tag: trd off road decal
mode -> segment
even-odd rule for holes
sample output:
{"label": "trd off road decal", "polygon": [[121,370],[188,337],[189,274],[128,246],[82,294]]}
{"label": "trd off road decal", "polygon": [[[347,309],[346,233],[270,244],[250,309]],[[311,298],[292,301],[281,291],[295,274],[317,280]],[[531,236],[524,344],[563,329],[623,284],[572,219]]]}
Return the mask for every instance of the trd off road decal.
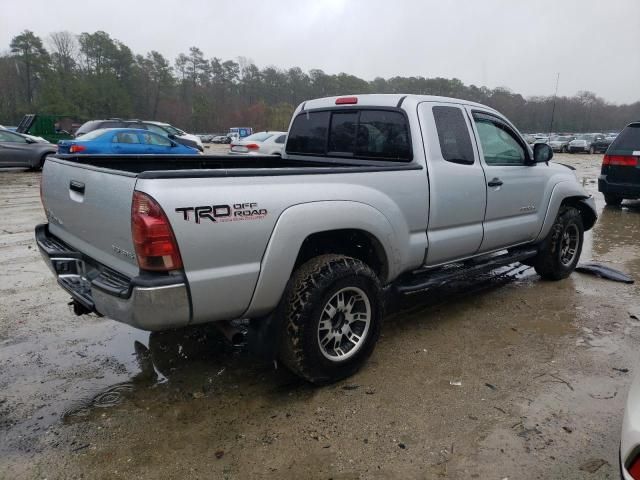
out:
{"label": "trd off road decal", "polygon": [[176,208],[175,211],[182,214],[184,221],[194,221],[198,224],[204,221],[219,222],[226,222],[252,220],[256,220],[264,218],[267,214],[267,209],[258,208],[258,203],[241,203],[229,205],[212,205]]}

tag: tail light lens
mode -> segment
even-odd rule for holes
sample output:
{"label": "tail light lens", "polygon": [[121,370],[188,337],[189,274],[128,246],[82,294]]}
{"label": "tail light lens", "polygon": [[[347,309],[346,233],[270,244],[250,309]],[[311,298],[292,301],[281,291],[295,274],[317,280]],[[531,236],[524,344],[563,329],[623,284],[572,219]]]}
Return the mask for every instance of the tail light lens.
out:
{"label": "tail light lens", "polygon": [[246,148],[250,150],[255,150],[260,148],[261,147],[257,144],[253,143],[254,144],[249,144],[245,145]]}
{"label": "tail light lens", "polygon": [[603,159],[603,166],[627,166],[634,167],[638,164],[638,160],[635,156],[613,155],[605,155]]}
{"label": "tail light lens", "polygon": [[633,460],[633,461],[628,467],[627,469],[632,478],[636,480],[640,480],[640,455]]}
{"label": "tail light lens", "polygon": [[86,150],[86,147],[82,145],[71,145],[69,150],[71,154],[72,153],[80,153]]}
{"label": "tail light lens", "polygon": [[179,269],[183,266],[178,246],[170,224],[166,215],[158,203],[151,196],[134,190],[132,208],[132,233],[135,250],[139,266],[142,270],[159,271],[164,272]]}

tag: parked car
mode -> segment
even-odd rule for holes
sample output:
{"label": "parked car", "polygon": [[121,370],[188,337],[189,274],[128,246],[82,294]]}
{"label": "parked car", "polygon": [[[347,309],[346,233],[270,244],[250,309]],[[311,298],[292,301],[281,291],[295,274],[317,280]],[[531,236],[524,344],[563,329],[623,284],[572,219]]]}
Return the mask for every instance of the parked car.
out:
{"label": "parked car", "polygon": [[[19,134],[23,136],[23,137],[28,138],[34,141],[35,142],[41,143],[45,143],[49,144],[50,142],[44,138],[37,136],[21,133]],[[2,125],[0,125],[0,130],[7,130],[12,132],[16,132],[16,128],[12,127],[6,127]]]}
{"label": "parked car", "polygon": [[61,140],[58,144],[58,153],[63,154],[131,154],[135,155],[158,154],[183,155],[193,155],[201,153],[196,149],[176,142],[162,135],[143,129],[130,129],[110,128],[94,130],[73,140]]}
{"label": "parked car", "polygon": [[534,135],[530,134],[524,134],[523,137],[527,144],[531,145],[535,144],[536,140],[536,138]]}
{"label": "parked car", "polygon": [[622,430],[620,448],[620,469],[623,480],[640,480],[640,376],[636,375],[629,390],[622,425]]}
{"label": "parked car", "polygon": [[[326,98],[306,101],[295,110],[283,156],[245,156],[242,161],[226,155],[176,160],[160,158],[132,164],[90,155],[47,160],[42,177],[42,199],[50,223],[35,227],[38,247],[61,286],[72,296],[76,314],[92,312],[148,330],[162,330],[214,321],[229,338],[239,333],[230,319],[249,319],[249,336],[294,372],[311,382],[325,384],[351,375],[360,368],[373,351],[381,330],[384,291],[407,296],[476,273],[521,261],[533,266],[543,279],[559,280],[570,276],[580,258],[584,231],[593,227],[597,217],[594,200],[585,191],[570,168],[550,161],[554,153],[547,144],[536,144],[532,150],[511,122],[490,107],[466,101],[429,96],[392,94]],[[73,180],[90,192],[81,203],[67,193]]]}
{"label": "parked car", "polygon": [[606,152],[608,148],[615,139],[617,137],[608,135],[606,136],[599,137],[593,142],[593,146],[596,153],[602,153]]}
{"label": "parked car", "polygon": [[231,138],[225,135],[220,135],[222,136],[217,136],[213,137],[212,142],[212,143],[219,144],[229,144],[233,141],[232,140]]}
{"label": "parked car", "polygon": [[209,134],[197,134],[196,136],[200,139],[202,143],[212,143],[212,138],[213,140],[214,136]]}
{"label": "parked car", "polygon": [[554,152],[567,153],[569,144],[575,137],[570,136],[556,135],[551,137],[548,143],[550,145]]}
{"label": "parked car", "polygon": [[35,170],[42,168],[48,155],[56,154],[56,145],[48,142],[41,142],[32,139],[28,136],[0,128],[0,167],[24,167]]}
{"label": "parked car", "polygon": [[598,180],[598,190],[604,194],[605,202],[609,205],[618,206],[625,199],[640,199],[640,122],[635,122],[628,125],[616,138],[608,148],[602,162],[601,173]]}
{"label": "parked car", "polygon": [[592,154],[596,153],[596,146],[593,144],[599,140],[604,139],[604,135],[600,134],[578,134],[575,139],[568,143],[568,149],[569,153],[585,152]]}
{"label": "parked car", "polygon": [[281,155],[287,136],[287,132],[270,132],[266,131],[256,133],[241,140],[235,140],[230,145],[230,154],[248,154],[271,155]]}
{"label": "parked car", "polygon": [[126,120],[115,118],[105,120],[94,120],[86,122],[77,129],[76,134],[76,138],[98,129],[115,128],[131,128],[144,129],[164,136],[174,141],[183,145],[195,148],[203,152],[204,148],[200,139],[193,135],[187,134],[181,130],[168,124],[159,122],[135,120]]}

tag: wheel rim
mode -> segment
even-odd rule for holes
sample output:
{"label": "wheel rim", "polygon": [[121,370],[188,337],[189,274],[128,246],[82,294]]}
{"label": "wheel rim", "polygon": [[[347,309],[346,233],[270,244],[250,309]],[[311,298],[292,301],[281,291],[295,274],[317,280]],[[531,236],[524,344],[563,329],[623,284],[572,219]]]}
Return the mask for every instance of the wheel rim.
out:
{"label": "wheel rim", "polygon": [[356,287],[346,287],[335,293],[324,306],[318,326],[318,343],[323,356],[332,361],[344,361],[356,354],[365,342],[369,331],[372,315],[371,303],[364,291]]}
{"label": "wheel rim", "polygon": [[563,233],[560,246],[560,260],[563,265],[568,266],[574,261],[578,253],[579,239],[579,232],[577,226],[574,224],[569,224]]}

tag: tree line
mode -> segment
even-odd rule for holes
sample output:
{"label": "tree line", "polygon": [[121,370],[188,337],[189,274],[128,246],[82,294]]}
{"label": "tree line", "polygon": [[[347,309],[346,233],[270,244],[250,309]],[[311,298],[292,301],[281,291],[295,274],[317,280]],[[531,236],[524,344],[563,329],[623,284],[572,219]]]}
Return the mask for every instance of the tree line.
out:
{"label": "tree line", "polygon": [[44,40],[30,31],[26,30],[12,39],[7,52],[0,55],[0,123],[16,124],[25,113],[44,113],[69,116],[79,121],[113,117],[163,120],[194,132],[222,132],[232,126],[251,126],[255,129],[286,129],[293,109],[305,99],[334,95],[376,93],[406,93],[450,96],[486,104],[508,116],[523,132],[549,132],[554,111],[553,131],[581,132],[619,130],[631,121],[640,119],[640,101],[623,105],[612,104],[590,92],[583,91],[574,96],[526,98],[503,87],[492,89],[465,84],[458,79],[411,77],[376,78],[368,81],[346,73],[328,74],[318,68],[306,72],[298,67],[283,69],[271,66],[260,69],[252,62],[242,57],[232,60],[209,58],[195,45],[172,61],[157,51],[137,55],[126,45],[103,31],[76,35],[65,31],[52,33]]}

